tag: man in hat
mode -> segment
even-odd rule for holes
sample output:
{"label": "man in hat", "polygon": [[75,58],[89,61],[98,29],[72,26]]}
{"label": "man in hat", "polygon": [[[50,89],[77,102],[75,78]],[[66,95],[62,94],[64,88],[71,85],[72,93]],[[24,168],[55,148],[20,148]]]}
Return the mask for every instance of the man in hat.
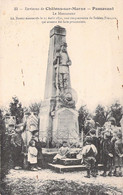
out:
{"label": "man in hat", "polygon": [[60,90],[61,90],[68,87],[69,85],[70,80],[69,79],[69,66],[71,65],[71,61],[68,55],[67,50],[67,43],[63,42],[60,46],[60,51],[56,52],[56,55],[54,59],[53,64],[53,65],[57,66],[55,65],[60,66],[55,68],[58,68],[58,75],[55,75],[59,77],[58,81],[59,82],[55,84],[58,85]]}
{"label": "man in hat", "polygon": [[96,159],[97,151],[96,147],[92,144],[92,138],[89,136],[87,136],[85,141],[85,145],[82,150],[82,154],[83,162],[85,165],[87,169],[87,176],[84,177],[90,178],[90,174],[92,171],[92,176],[96,177],[95,165]]}

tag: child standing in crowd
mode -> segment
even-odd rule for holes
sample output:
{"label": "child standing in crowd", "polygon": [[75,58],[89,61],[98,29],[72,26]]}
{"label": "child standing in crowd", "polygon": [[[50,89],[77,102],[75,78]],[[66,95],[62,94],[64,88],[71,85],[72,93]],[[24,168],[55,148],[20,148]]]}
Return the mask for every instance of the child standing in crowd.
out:
{"label": "child standing in crowd", "polygon": [[36,166],[37,168],[37,156],[38,152],[35,146],[35,140],[31,140],[29,143],[28,154],[28,161],[30,164],[30,168],[32,171],[36,171],[37,170]]}
{"label": "child standing in crowd", "polygon": [[92,139],[92,142],[91,143],[96,147],[97,151],[96,159],[95,166],[95,170],[98,175],[98,165],[99,161],[100,147],[100,143],[99,138],[96,137],[96,130],[95,129],[91,129],[90,131],[90,135]]}
{"label": "child standing in crowd", "polygon": [[95,165],[96,159],[97,151],[96,147],[92,144],[92,138],[89,136],[87,136],[85,141],[85,145],[82,150],[83,162],[86,166],[87,170],[87,176],[84,177],[90,178],[90,174],[92,171],[92,176],[96,177]]}
{"label": "child standing in crowd", "polygon": [[69,153],[70,151],[68,145],[66,141],[63,141],[63,146],[59,149],[58,153],[53,159],[53,163],[57,163],[59,161],[57,160],[64,159],[65,159]]}
{"label": "child standing in crowd", "polygon": [[103,160],[104,170],[103,174],[100,175],[106,177],[106,172],[109,171],[108,176],[112,176],[113,160],[113,149],[111,141],[111,136],[109,132],[108,132],[104,134],[104,140],[102,146],[103,147],[102,150]]}
{"label": "child standing in crowd", "polygon": [[43,169],[44,163],[42,152],[42,144],[39,140],[39,134],[38,130],[35,130],[33,133],[32,139],[35,140],[35,147],[36,147],[38,152],[37,157],[37,167],[35,167],[39,170],[40,170],[42,166]]}
{"label": "child standing in crowd", "polygon": [[123,146],[122,137],[122,133],[119,132],[117,135],[117,141],[115,143],[115,162],[116,174],[117,178],[118,176],[122,176],[122,173],[121,168],[123,164]]}

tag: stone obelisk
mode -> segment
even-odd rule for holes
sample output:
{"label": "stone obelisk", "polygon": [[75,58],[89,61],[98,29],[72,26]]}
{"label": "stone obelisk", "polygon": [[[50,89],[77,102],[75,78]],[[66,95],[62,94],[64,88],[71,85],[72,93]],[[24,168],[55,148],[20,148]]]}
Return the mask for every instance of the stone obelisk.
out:
{"label": "stone obelisk", "polygon": [[79,140],[78,114],[78,113],[75,107],[76,99],[76,92],[71,88],[70,75],[69,69],[71,65],[71,61],[68,54],[67,50],[66,35],[66,29],[59,26],[55,26],[50,32],[50,43],[49,47],[48,60],[46,78],[45,89],[44,100],[41,107],[40,112],[40,126],[39,137],[40,141],[42,141],[46,142],[47,147],[54,147],[58,146],[63,142],[61,141],[66,141],[71,145],[76,145]]}

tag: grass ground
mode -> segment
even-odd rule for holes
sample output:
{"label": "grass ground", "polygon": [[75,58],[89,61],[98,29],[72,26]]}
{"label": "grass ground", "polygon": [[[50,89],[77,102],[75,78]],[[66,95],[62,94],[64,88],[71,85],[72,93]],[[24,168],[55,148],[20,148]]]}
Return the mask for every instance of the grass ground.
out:
{"label": "grass ground", "polygon": [[31,172],[33,171],[15,170],[12,169],[6,177],[4,181],[5,186],[3,186],[5,194],[6,195],[122,195],[123,193],[123,178],[121,177],[112,177],[106,176],[108,177],[97,176],[97,178],[85,178],[86,171],[80,172],[60,173],[56,173],[51,170],[47,169],[44,169],[39,171]]}

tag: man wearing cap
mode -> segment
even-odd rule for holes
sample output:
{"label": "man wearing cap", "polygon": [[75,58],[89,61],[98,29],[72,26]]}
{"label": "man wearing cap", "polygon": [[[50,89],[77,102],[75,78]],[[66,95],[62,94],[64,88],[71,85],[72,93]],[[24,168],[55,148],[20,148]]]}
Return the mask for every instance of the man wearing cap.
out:
{"label": "man wearing cap", "polygon": [[54,65],[60,66],[55,68],[58,68],[58,72],[59,76],[58,74],[59,79],[57,80],[59,80],[58,83],[55,84],[58,85],[60,90],[61,90],[68,87],[69,85],[70,80],[69,79],[69,66],[71,65],[71,61],[68,55],[67,51],[66,47],[67,49],[67,43],[63,42],[60,46],[60,51],[57,51],[56,55],[53,62],[53,66]]}

